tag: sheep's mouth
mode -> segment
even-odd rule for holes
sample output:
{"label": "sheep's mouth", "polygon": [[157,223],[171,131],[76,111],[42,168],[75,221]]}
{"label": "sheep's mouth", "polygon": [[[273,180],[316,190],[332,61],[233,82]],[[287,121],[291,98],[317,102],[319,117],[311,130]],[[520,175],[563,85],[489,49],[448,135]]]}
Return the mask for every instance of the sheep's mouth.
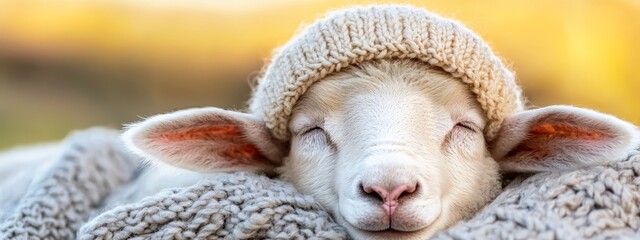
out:
{"label": "sheep's mouth", "polygon": [[373,234],[380,235],[380,234],[385,235],[396,235],[411,234],[419,232],[427,228],[429,227],[427,225],[427,227],[415,230],[399,230],[394,228],[390,226],[387,228],[378,230],[364,229],[356,226],[352,224],[347,221],[345,221],[347,224],[354,228],[358,230],[369,234]]}
{"label": "sheep's mouth", "polygon": [[[360,228],[346,220],[346,218],[337,210],[338,214],[334,215],[338,223],[344,227],[350,232],[357,233],[356,237],[361,234],[364,238],[371,239],[423,239],[428,236],[433,229],[433,224],[429,224],[420,229],[410,230],[401,230],[395,229],[389,225],[387,228],[378,230],[366,229]],[[443,215],[439,215],[436,220],[440,218]]]}
{"label": "sheep's mouth", "polygon": [[405,238],[410,239],[408,238],[413,239],[419,236],[421,236],[425,229],[421,229],[413,231],[402,231],[391,228],[386,229],[378,231],[371,231],[359,229],[361,231],[366,235],[372,236],[376,236],[376,238],[385,239],[403,239]]}
{"label": "sheep's mouth", "polygon": [[413,231],[404,231],[398,230],[391,228],[389,228],[387,229],[375,231],[361,230],[367,232],[377,234],[375,233],[386,234],[409,234],[413,233],[418,232],[423,229],[421,229]]}
{"label": "sheep's mouth", "polygon": [[365,234],[365,235],[381,237],[384,239],[392,239],[403,238],[407,237],[412,238],[416,236],[420,236],[425,230],[429,228],[428,226],[424,228],[419,229],[410,231],[404,231],[395,229],[391,227],[381,230],[367,230],[359,228],[353,225],[348,222],[346,222],[348,225],[357,230]]}

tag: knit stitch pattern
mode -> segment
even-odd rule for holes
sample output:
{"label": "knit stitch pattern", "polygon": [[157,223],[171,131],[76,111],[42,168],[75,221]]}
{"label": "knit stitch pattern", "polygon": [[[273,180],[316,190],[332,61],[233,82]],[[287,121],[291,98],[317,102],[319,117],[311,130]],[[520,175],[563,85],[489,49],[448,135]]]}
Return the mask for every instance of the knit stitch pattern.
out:
{"label": "knit stitch pattern", "polygon": [[427,65],[441,68],[468,85],[477,98],[489,121],[484,134],[490,141],[494,138],[504,118],[524,108],[521,91],[514,79],[514,75],[492,51],[488,45],[477,35],[458,22],[441,17],[425,10],[407,6],[391,5],[375,5],[377,6],[357,7],[333,12],[312,24],[279,49],[266,69],[253,93],[249,108],[251,112],[263,118],[275,137],[287,141],[290,136],[287,125],[295,104],[311,85],[329,75],[350,65],[370,60],[396,58],[407,58],[420,60]]}
{"label": "knit stitch pattern", "polygon": [[[96,128],[73,134],[65,140],[65,149],[61,155],[52,157],[57,158],[56,163],[36,178],[22,198],[18,202],[17,206],[9,206],[2,204],[7,209],[0,209],[4,213],[0,215],[9,217],[6,219],[0,219],[0,239],[74,239],[77,231],[88,219],[111,193],[115,189],[128,183],[134,175],[136,160],[132,155],[126,154],[126,150],[120,142],[117,132]],[[16,189],[0,189],[0,193],[12,191]],[[34,166],[30,171],[34,171],[39,166]]]}
{"label": "knit stitch pattern", "polygon": [[626,160],[611,163],[605,166],[598,166],[567,172],[551,172],[541,173],[528,177],[522,176],[515,180],[489,205],[484,210],[468,221],[460,223],[434,238],[437,239],[640,239],[640,149],[632,152]]}
{"label": "knit stitch pattern", "polygon": [[223,174],[213,179],[208,179],[188,188],[168,190],[134,204],[121,206],[99,216],[88,223],[79,231],[78,239],[129,239],[133,238],[156,239],[346,239],[347,235],[343,228],[337,225],[312,197],[300,194],[288,183],[253,174],[239,173],[235,174]]}
{"label": "knit stitch pattern", "polygon": [[[65,147],[60,156],[52,156],[57,160],[37,177],[21,199],[3,199],[7,202],[0,202],[0,216],[9,216],[0,219],[0,239],[299,239],[348,239],[346,231],[334,222],[313,198],[299,193],[288,183],[249,173],[222,174],[215,178],[204,180],[191,187],[167,190],[134,203],[127,202],[127,189],[137,189],[135,177],[139,172],[141,161],[126,150],[116,131],[101,129],[91,129],[73,134],[64,141]],[[0,188],[0,193],[17,190],[9,188]]]}

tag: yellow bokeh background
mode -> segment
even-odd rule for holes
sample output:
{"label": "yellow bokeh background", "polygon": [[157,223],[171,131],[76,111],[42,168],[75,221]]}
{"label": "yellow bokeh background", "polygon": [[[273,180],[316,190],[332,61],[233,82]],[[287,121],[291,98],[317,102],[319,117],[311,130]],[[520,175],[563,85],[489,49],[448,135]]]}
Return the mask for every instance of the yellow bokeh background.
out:
{"label": "yellow bokeh background", "polygon": [[115,127],[156,113],[197,106],[213,106],[242,109],[250,93],[245,82],[258,72],[275,47],[283,44],[302,26],[323,15],[326,11],[359,4],[382,3],[410,4],[427,8],[444,16],[457,19],[481,35],[514,70],[532,106],[567,104],[597,109],[640,125],[640,0],[541,0],[537,1],[505,0],[470,1],[466,0],[399,1],[235,0],[183,0],[179,1],[105,0],[0,0],[0,148],[62,138],[69,130],[101,125]]}

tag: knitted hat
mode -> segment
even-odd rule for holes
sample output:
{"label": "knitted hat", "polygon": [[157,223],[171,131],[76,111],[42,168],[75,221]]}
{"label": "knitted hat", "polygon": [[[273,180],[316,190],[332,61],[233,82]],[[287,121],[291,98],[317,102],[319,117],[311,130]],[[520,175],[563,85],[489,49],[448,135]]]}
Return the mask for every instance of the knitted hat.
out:
{"label": "knitted hat", "polygon": [[265,120],[267,126],[278,139],[289,140],[288,122],[295,104],[311,85],[328,75],[352,64],[374,59],[395,59],[407,58],[419,60],[427,65],[439,67],[468,85],[477,98],[488,119],[485,135],[488,140],[494,139],[504,118],[524,108],[521,92],[514,79],[514,75],[491,50],[481,38],[458,22],[438,16],[425,10],[406,6],[390,5],[357,7],[330,13],[324,18],[316,21],[282,47],[274,56],[270,64],[258,82],[249,105],[249,110]]}

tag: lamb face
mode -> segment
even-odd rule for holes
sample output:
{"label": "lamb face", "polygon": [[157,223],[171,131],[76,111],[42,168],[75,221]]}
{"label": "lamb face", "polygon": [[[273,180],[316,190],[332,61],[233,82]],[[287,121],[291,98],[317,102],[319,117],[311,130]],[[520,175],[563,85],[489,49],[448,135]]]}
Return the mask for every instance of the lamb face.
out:
{"label": "lamb face", "polygon": [[412,60],[369,61],[348,68],[314,84],[295,106],[288,128],[292,136],[288,141],[277,140],[264,121],[255,115],[213,108],[190,109],[158,115],[129,126],[123,137],[130,149],[147,159],[202,173],[229,171],[255,171],[280,174],[281,178],[291,182],[302,192],[314,196],[355,239],[423,239],[473,214],[499,192],[498,168],[507,171],[552,171],[573,169],[623,159],[628,152],[640,145],[638,128],[617,118],[590,110],[564,106],[555,106],[515,113],[504,120],[496,139],[488,144],[482,131],[486,127],[486,118],[473,95],[459,79]]}
{"label": "lamb face", "polygon": [[336,219],[357,238],[423,238],[473,213],[491,199],[499,190],[498,167],[490,155],[482,133],[486,120],[472,93],[459,81],[440,71],[429,69],[419,63],[407,60],[366,63],[330,77],[312,86],[295,107],[289,126],[292,136],[290,153],[280,171],[285,179],[293,183],[301,191],[312,195],[331,211]]}

